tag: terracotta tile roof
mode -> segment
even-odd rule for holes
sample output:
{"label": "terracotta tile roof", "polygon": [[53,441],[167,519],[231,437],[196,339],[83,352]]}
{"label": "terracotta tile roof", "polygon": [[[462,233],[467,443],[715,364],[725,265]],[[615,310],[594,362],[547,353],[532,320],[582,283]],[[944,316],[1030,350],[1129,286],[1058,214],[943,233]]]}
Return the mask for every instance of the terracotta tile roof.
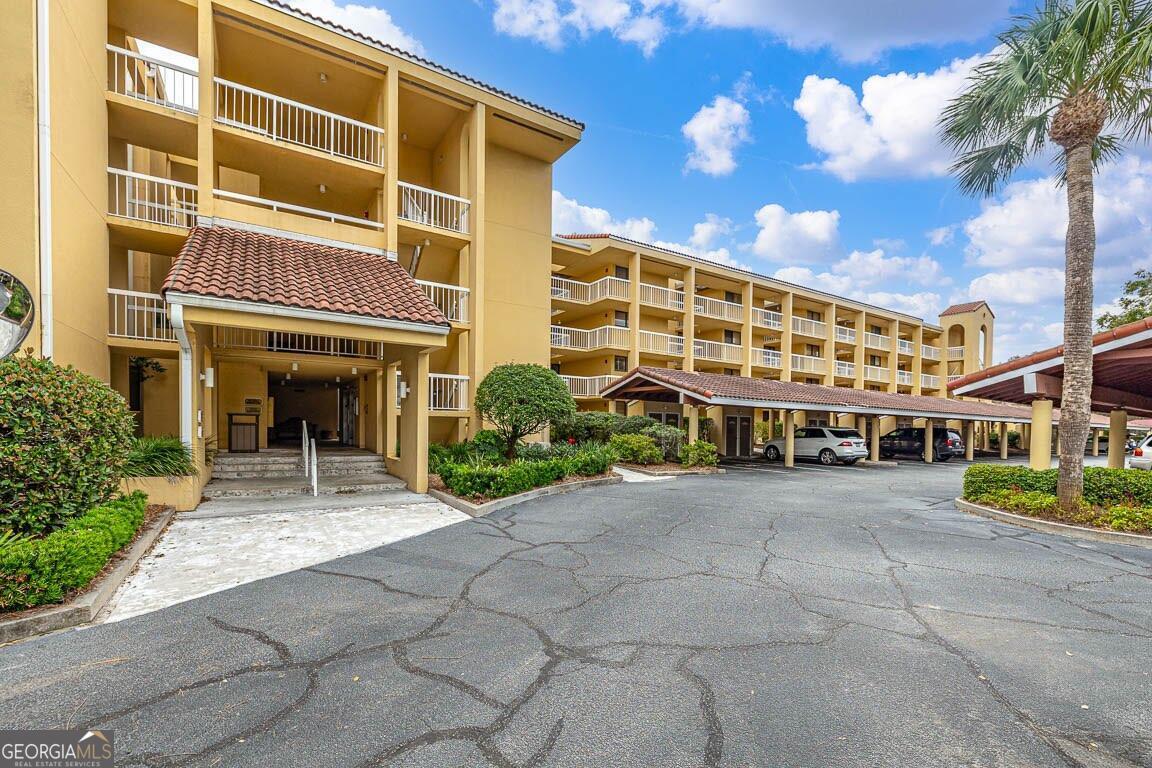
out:
{"label": "terracotta tile roof", "polygon": [[410,275],[399,264],[383,256],[233,228],[199,226],[192,229],[164,283],[162,293],[172,292],[401,321],[445,326],[449,323]]}
{"label": "terracotta tile roof", "polygon": [[[963,303],[952,305],[940,312],[940,317],[965,313],[974,311],[978,309],[982,306],[987,306],[986,301],[976,301]],[[991,314],[991,309],[989,306],[989,311]]]}

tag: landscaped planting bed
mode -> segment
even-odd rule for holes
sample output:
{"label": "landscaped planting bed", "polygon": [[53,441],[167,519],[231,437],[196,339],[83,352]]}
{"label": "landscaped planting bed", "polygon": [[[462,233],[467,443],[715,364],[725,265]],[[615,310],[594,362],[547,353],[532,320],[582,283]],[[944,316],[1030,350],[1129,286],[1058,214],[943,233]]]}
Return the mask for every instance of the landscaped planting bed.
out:
{"label": "landscaped planting bed", "polygon": [[964,477],[963,498],[968,501],[993,507],[1017,514],[1069,524],[1133,533],[1152,534],[1152,473],[1146,471],[1097,467],[1085,467],[1083,504],[1079,510],[1070,513],[1060,509],[1055,495],[1058,473],[1057,469],[1037,470],[1014,466],[973,465],[967,469]]}
{"label": "landscaped planting bed", "polygon": [[[507,461],[497,448],[497,441],[482,432],[473,441],[447,446],[431,446],[429,471],[437,477],[445,490],[461,498],[481,502],[512,495],[576,478],[583,479],[608,475],[616,457],[609,448],[601,444],[578,446],[563,444],[552,447],[535,444],[521,445],[514,460]],[[433,487],[438,485],[433,477]]]}

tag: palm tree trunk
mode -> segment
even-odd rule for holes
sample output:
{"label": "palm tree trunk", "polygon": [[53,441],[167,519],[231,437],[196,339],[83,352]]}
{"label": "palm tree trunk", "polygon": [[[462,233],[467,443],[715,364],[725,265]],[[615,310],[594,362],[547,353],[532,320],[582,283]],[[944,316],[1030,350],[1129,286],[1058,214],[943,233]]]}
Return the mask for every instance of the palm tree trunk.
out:
{"label": "palm tree trunk", "polygon": [[1083,465],[1085,444],[1090,426],[1093,378],[1092,335],[1093,272],[1096,237],[1094,219],[1094,186],[1091,143],[1082,143],[1066,148],[1068,225],[1066,240],[1064,341],[1064,371],[1059,424],[1059,470],[1057,492],[1060,508],[1072,512],[1078,507],[1083,494]]}

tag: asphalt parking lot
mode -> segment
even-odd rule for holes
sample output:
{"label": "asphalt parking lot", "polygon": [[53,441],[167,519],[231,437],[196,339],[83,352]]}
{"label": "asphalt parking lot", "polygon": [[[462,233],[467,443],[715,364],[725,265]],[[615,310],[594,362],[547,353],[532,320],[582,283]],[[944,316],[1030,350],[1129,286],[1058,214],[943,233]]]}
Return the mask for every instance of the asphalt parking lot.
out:
{"label": "asphalt parking lot", "polygon": [[602,487],[542,499],[359,554],[274,577],[120,622],[0,648],[0,707],[6,727],[97,726],[114,730],[122,766],[685,766],[1134,766],[1152,762],[1152,550],[1063,539],[965,515],[952,508],[964,465],[951,463],[889,467],[734,468],[726,475]]}

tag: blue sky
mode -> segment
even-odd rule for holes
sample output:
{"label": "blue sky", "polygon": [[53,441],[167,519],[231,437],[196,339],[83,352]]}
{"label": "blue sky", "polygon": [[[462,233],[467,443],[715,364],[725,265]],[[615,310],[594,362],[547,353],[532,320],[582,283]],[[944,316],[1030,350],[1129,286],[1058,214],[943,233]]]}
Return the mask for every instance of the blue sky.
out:
{"label": "blue sky", "polygon": [[[972,64],[992,50],[995,35],[1011,13],[1028,7],[1012,0],[877,0],[435,0],[291,0],[295,5],[411,50],[585,122],[585,139],[554,168],[554,219],[557,230],[609,230],[934,319],[949,303],[986,298],[997,314],[996,358],[1001,360],[1061,341],[1064,197],[1040,162],[991,200],[964,198],[947,175],[949,156],[936,140],[934,122],[941,106],[961,87]],[[1100,174],[1098,193],[1099,239],[1096,305],[1104,309],[1136,267],[1152,266],[1152,154],[1142,148]]]}

